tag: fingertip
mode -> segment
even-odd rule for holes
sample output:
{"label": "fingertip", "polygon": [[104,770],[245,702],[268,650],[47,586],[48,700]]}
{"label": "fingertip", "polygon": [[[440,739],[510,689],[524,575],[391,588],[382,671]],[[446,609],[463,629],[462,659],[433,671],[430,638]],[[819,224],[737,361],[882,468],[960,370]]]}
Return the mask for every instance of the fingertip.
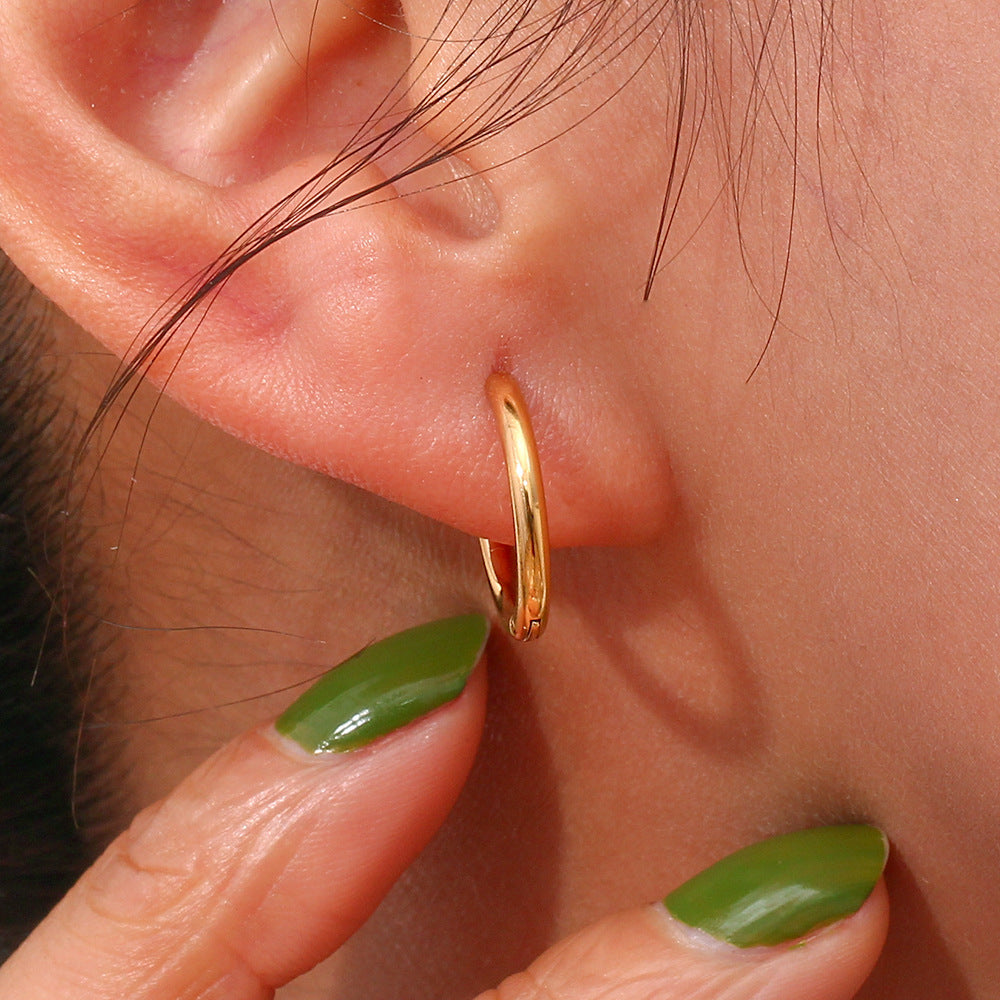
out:
{"label": "fingertip", "polygon": [[786,1000],[790,995],[799,1000],[847,1000],[855,996],[876,965],[887,938],[890,908],[885,881],[880,877],[868,897],[856,912],[790,941],[771,946],[739,947],[686,924],[660,905],[654,906],[672,946],[681,949],[678,965],[691,962],[696,974],[710,981],[742,982],[742,991],[733,995],[758,1000]]}
{"label": "fingertip", "polygon": [[618,1000],[688,1000],[695,996],[703,1000],[849,1000],[855,996],[877,961],[886,934],[888,907],[884,884],[880,883],[856,913],[794,941],[772,946],[740,948],[680,922],[661,903],[612,915],[554,945],[523,972],[509,977],[496,989],[481,995],[478,1000],[602,1000],[612,995]]}
{"label": "fingertip", "polygon": [[[254,729],[225,746],[119,837],[3,970],[3,981],[23,1000],[59,995],[159,997],[208,994],[234,1000],[262,996],[305,972],[340,946],[363,922],[444,821],[460,791],[475,758],[485,716],[486,678],[481,660],[486,628],[470,621],[436,625],[405,641],[413,663],[430,650],[428,672],[402,673],[403,688],[412,681],[423,691],[422,712],[395,716],[403,720],[389,732],[377,733],[359,749],[311,751],[271,724]],[[384,684],[376,696],[390,697]]]}
{"label": "fingertip", "polygon": [[719,861],[675,890],[662,903],[613,915],[555,945],[523,973],[512,977],[481,1000],[599,1000],[609,995],[609,984],[618,1000],[688,1000],[692,996],[712,1000],[850,1000],[873,969],[886,938],[889,909],[883,874],[888,844],[881,831],[868,826],[842,825],[787,834],[751,845]]}

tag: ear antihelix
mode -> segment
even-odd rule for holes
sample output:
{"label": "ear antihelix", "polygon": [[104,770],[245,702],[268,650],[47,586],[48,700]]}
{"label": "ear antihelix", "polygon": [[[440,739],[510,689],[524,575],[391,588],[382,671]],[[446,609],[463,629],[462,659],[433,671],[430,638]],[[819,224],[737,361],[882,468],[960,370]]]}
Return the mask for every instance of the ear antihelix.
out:
{"label": "ear antihelix", "polygon": [[[631,369],[603,363],[607,338],[585,335],[595,321],[578,284],[566,284],[587,244],[566,244],[567,222],[582,218],[561,158],[552,169],[515,157],[487,178],[498,199],[475,224],[429,226],[392,194],[358,211],[330,212],[323,201],[308,226],[289,221],[289,192],[312,196],[311,177],[325,184],[328,148],[250,181],[223,186],[190,177],[123,136],[162,94],[156,137],[191,168],[212,163],[229,180],[244,156],[253,161],[253,88],[270,118],[289,93],[320,95],[323,75],[345,71],[345,57],[369,29],[392,40],[386,49],[357,47],[353,73],[370,70],[382,94],[404,75],[409,55],[393,48],[415,40],[362,17],[349,27],[324,23],[306,76],[287,14],[301,3],[274,4],[276,13],[217,36],[235,4],[141,4],[102,12],[67,1],[6,0],[0,8],[0,133],[14,139],[0,144],[0,244],[38,287],[116,355],[129,359],[159,329],[148,377],[195,414],[280,457],[359,486],[475,536],[510,545],[514,540],[495,422],[484,404],[483,385],[500,362],[519,373],[542,437],[554,545],[621,542],[657,534],[670,507],[660,427],[640,407]],[[168,328],[146,325],[181,286],[211,277],[189,324]],[[241,91],[219,60],[255,37],[266,64]],[[159,65],[151,60],[152,79],[135,83],[132,36],[149,28],[166,33]],[[82,87],[86,47],[122,55],[95,61],[95,80],[109,92],[91,102]],[[358,193],[386,182],[376,153],[363,169],[344,168]],[[299,121],[338,141],[335,120],[313,103]],[[197,65],[166,67],[169,47],[198,54]],[[210,101],[213,88],[234,85],[238,92],[220,111]],[[256,254],[279,221],[290,235]],[[438,149],[443,137],[426,131],[425,150]],[[184,17],[178,26],[163,17],[167,6]]]}
{"label": "ear antihelix", "polygon": [[[99,122],[157,164],[214,187],[233,187],[247,207],[244,218],[269,208],[253,184],[278,176],[305,179],[328,163],[336,163],[335,173],[351,177],[338,194],[382,186],[382,197],[402,196],[421,224],[461,238],[476,238],[494,231],[499,215],[489,184],[472,165],[442,149],[416,120],[382,142],[378,134],[405,122],[415,97],[407,76],[412,46],[424,43],[410,36],[398,7],[383,0],[270,0],[266,3],[198,5],[166,10],[163,5],[137,5],[91,19],[89,28],[58,47],[56,68],[68,88]],[[94,46],[117,52],[121,58],[94,66]]]}
{"label": "ear antihelix", "polygon": [[[335,152],[381,103],[405,73],[410,45],[400,23],[383,24],[395,15],[381,0],[360,0],[356,3],[278,0],[262,3],[224,3],[188,5],[135,5],[99,21],[59,54],[69,86],[106,126],[151,158],[189,176],[216,186],[250,181],[317,152]],[[94,45],[115,50],[116,59],[101,67],[93,66]]]}

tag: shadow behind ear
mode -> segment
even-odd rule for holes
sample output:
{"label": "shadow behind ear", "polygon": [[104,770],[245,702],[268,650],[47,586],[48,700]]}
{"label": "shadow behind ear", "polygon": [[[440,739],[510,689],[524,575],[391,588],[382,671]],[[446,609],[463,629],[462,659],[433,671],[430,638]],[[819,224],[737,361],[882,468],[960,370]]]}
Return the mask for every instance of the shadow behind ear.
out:
{"label": "shadow behind ear", "polygon": [[933,983],[936,995],[954,1000],[974,1000],[970,987],[962,975],[937,926],[920,886],[897,850],[890,853],[886,874],[893,904],[887,944],[875,969],[858,996],[858,1000],[874,1000],[887,995],[917,996],[926,989],[928,983]]}

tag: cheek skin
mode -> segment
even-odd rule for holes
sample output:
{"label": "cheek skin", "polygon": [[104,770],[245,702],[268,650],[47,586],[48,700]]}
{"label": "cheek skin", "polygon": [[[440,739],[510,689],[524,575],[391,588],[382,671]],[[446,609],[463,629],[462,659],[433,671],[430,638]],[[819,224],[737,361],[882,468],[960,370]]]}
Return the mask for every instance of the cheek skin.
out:
{"label": "cheek skin", "polygon": [[[792,278],[780,327],[733,420],[706,419],[715,432],[700,441],[716,463],[709,471],[674,456],[677,481],[714,512],[704,552],[769,686],[769,711],[786,810],[863,816],[885,826],[896,849],[888,880],[895,914],[888,955],[866,997],[922,996],[931,981],[950,995],[992,995],[997,975],[992,938],[1000,913],[996,881],[1000,804],[992,791],[1000,766],[996,735],[1000,721],[996,642],[998,541],[1000,385],[995,347],[998,203],[988,164],[994,162],[997,31],[972,29],[973,5],[960,5],[953,23],[909,5],[888,4],[860,19],[855,78],[833,77],[841,128],[852,144],[825,143],[821,190],[816,163],[805,157]],[[957,87],[941,86],[956,58],[964,65]]]}

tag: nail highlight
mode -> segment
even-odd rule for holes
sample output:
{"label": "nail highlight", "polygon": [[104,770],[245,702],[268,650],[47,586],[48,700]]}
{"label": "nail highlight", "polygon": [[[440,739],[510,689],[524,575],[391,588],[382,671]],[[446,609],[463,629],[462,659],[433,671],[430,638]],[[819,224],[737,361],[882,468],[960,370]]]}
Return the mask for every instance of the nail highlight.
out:
{"label": "nail highlight", "polygon": [[487,619],[480,614],[468,614],[415,627],[370,645],[323,677],[279,717],[274,728],[312,753],[357,749],[456,698],[461,694],[483,650],[489,630]]}
{"label": "nail highlight", "polygon": [[676,919],[741,948],[783,944],[856,912],[872,892],[884,868],[888,854],[888,841],[880,830],[865,825],[846,825],[812,829],[769,839],[736,852],[688,881],[664,899],[665,906]]}

